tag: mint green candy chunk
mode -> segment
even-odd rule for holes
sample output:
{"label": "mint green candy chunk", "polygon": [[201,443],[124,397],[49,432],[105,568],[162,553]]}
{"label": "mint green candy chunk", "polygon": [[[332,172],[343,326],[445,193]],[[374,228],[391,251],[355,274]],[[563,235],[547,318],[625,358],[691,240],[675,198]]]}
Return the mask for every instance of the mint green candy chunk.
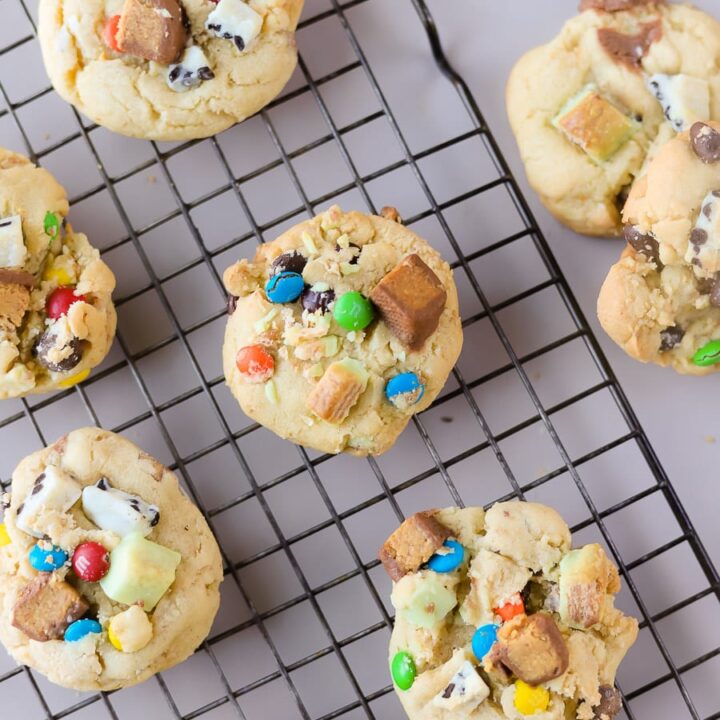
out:
{"label": "mint green candy chunk", "polygon": [[708,367],[720,362],[720,339],[709,342],[698,350],[693,357],[693,363],[698,366],[703,367]]}
{"label": "mint green candy chunk", "polygon": [[349,331],[355,331],[364,329],[374,320],[374,311],[371,302],[360,293],[355,291],[351,291],[345,293],[336,300],[333,311],[334,318],[341,327]]}
{"label": "mint green candy chunk", "polygon": [[391,663],[391,673],[393,681],[398,688],[404,691],[410,690],[416,678],[416,669],[414,661],[411,655],[405,651],[401,651],[394,656]]}

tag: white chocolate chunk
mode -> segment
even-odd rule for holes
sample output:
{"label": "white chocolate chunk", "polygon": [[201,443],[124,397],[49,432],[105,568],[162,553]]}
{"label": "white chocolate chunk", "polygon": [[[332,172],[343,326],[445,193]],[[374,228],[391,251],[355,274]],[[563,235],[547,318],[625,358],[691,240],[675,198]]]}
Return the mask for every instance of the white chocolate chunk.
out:
{"label": "white chocolate chunk", "polygon": [[696,224],[690,235],[685,261],[702,270],[707,275],[720,272],[720,191],[712,191],[703,200]]}
{"label": "white chocolate chunk", "polygon": [[490,690],[470,661],[465,661],[445,689],[433,698],[432,704],[458,718],[467,717],[489,696]]}
{"label": "white chocolate chunk", "polygon": [[48,466],[45,470],[36,480],[32,490],[19,509],[15,524],[21,531],[38,538],[42,538],[45,534],[38,522],[40,514],[49,510],[65,513],[78,501],[82,492],[82,486],[69,474],[54,466]]}
{"label": "white chocolate chunk", "polygon": [[709,85],[706,80],[682,74],[672,75],[656,74],[648,78],[648,87],[650,91],[659,101],[666,117],[677,132],[688,130],[694,122],[707,120],[710,116],[710,94]]}
{"label": "white chocolate chunk", "polygon": [[107,480],[103,478],[94,486],[85,487],[82,493],[83,510],[88,519],[103,530],[115,533],[123,537],[134,532],[140,533],[144,537],[148,536],[159,520],[159,510],[156,506],[148,504],[139,497],[111,487]]}
{"label": "white chocolate chunk", "polygon": [[112,644],[118,649],[125,653],[134,653],[146,647],[153,635],[153,626],[146,613],[137,605],[133,605],[128,609],[112,617],[109,624],[109,632]]}
{"label": "white chocolate chunk", "polygon": [[206,23],[206,29],[212,32],[217,37],[233,40],[239,51],[244,51],[252,41],[259,35],[262,28],[263,18],[242,0],[220,0],[215,8],[208,16]]}
{"label": "white chocolate chunk", "polygon": [[0,268],[20,268],[24,265],[27,253],[22,230],[22,221],[20,215],[14,215],[0,219]]}
{"label": "white chocolate chunk", "polygon": [[203,82],[214,78],[214,74],[210,67],[210,63],[202,50],[199,46],[194,45],[186,49],[179,62],[168,67],[167,78],[167,85],[176,92],[184,92],[199,85]]}

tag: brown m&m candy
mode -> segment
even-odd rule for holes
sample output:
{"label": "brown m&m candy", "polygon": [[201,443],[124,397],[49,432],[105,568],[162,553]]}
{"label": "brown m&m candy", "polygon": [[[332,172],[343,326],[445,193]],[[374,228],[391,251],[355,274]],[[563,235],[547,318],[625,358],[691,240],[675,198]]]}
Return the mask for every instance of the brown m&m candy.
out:
{"label": "brown m&m candy", "polygon": [[123,53],[168,65],[177,61],[185,46],[186,30],[183,21],[183,11],[177,0],[125,0],[115,37],[116,44]]}

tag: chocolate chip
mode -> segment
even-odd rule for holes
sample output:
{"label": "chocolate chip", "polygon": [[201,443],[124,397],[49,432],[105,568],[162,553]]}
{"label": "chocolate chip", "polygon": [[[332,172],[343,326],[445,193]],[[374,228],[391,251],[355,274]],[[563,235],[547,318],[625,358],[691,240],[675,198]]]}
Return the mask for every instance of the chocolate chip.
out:
{"label": "chocolate chip", "polygon": [[103,477],[96,483],[96,487],[101,490],[106,491],[110,489],[110,485],[108,479]]}
{"label": "chocolate chip", "polygon": [[177,80],[182,70],[182,65],[176,65],[170,72],[168,75],[168,79],[171,83]]}
{"label": "chocolate chip", "polygon": [[209,67],[205,66],[198,69],[197,73],[199,78],[204,81],[210,80],[216,77],[214,73]]}
{"label": "chocolate chip", "polygon": [[694,228],[691,233],[690,238],[690,243],[696,247],[696,253],[698,248],[707,242],[708,238],[708,233],[704,229],[698,228]]}
{"label": "chocolate chip", "polygon": [[335,301],[335,293],[333,289],[323,290],[314,290],[311,286],[306,286],[301,295],[301,302],[303,309],[311,313],[317,312],[319,310],[325,313],[329,311],[330,305]]}
{"label": "chocolate chip", "polygon": [[237,306],[238,297],[230,294],[227,299],[227,313],[230,317],[235,311]]}
{"label": "chocolate chip", "polygon": [[720,132],[705,123],[699,122],[695,122],[690,130],[690,136],[692,148],[699,159],[706,164],[711,164],[720,160]]}
{"label": "chocolate chip", "polygon": [[715,285],[716,280],[713,278],[696,278],[696,282],[698,293],[702,295],[706,295],[711,293]]}
{"label": "chocolate chip", "polygon": [[156,512],[150,522],[150,526],[153,527],[157,526],[159,522],[160,518],[160,513]]}
{"label": "chocolate chip", "polygon": [[614,687],[607,685],[602,685],[599,689],[601,700],[599,704],[593,707],[593,720],[610,720],[619,714],[622,709],[622,699],[618,690]]}
{"label": "chocolate chip", "polygon": [[452,695],[455,685],[454,683],[450,683],[445,689],[442,695],[443,699],[449,699]]}
{"label": "chocolate chip", "polygon": [[[355,252],[349,261],[348,261],[350,265],[354,265],[358,263],[360,254],[362,251],[361,247],[353,243],[349,243],[348,247],[358,250],[356,254]],[[343,248],[336,244],[335,249],[339,253]]]}
{"label": "chocolate chip", "polygon": [[[38,340],[35,346],[34,351],[38,360],[44,367],[53,372],[68,372],[77,366],[80,362],[82,358],[82,343],[78,338],[72,337],[67,344],[59,348],[57,344],[57,336],[50,331],[46,331]],[[48,356],[52,350],[64,351],[69,350],[69,354],[65,357],[57,361],[50,360]]]}
{"label": "chocolate chip", "polygon": [[235,36],[234,35],[233,40],[237,48],[240,52],[243,52],[245,48],[245,43],[242,37],[240,36]]}
{"label": "chocolate chip", "polygon": [[708,220],[710,220],[712,216],[713,207],[713,203],[707,203],[704,207],[703,205],[702,211],[705,216]]}
{"label": "chocolate chip", "polygon": [[16,515],[19,516],[20,516],[24,508],[24,503],[21,503],[18,507]]}
{"label": "chocolate chip", "polygon": [[661,342],[659,352],[665,352],[672,349],[681,342],[684,336],[685,332],[682,328],[676,325],[667,328],[660,333]]}
{"label": "chocolate chip", "polygon": [[653,262],[657,265],[658,269],[663,268],[659,258],[659,245],[657,240],[650,234],[642,234],[635,226],[629,225],[625,225],[624,230],[624,236],[629,245],[637,252],[645,256],[647,260]]}
{"label": "chocolate chip", "polygon": [[298,251],[295,250],[290,252],[284,253],[276,258],[271,265],[270,270],[270,278],[279,273],[287,271],[302,274],[307,262],[306,258]]}

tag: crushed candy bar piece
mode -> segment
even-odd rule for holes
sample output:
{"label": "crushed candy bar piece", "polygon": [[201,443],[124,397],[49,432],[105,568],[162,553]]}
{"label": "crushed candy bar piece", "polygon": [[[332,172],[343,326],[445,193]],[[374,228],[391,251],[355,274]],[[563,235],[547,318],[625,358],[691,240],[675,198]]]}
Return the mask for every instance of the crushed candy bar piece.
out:
{"label": "crushed candy bar piece", "polygon": [[140,533],[143,537],[147,536],[158,523],[160,518],[160,513],[158,507],[145,502],[142,498],[112,487],[106,478],[102,478],[93,486],[87,486],[83,489],[82,496],[83,511],[90,521],[103,530],[115,533],[123,537],[134,532]]}
{"label": "crushed candy bar piece", "polygon": [[88,611],[89,605],[72,586],[50,573],[42,573],[20,591],[15,605],[12,611],[11,624],[31,639],[41,642],[61,639],[67,627],[80,618]]}
{"label": "crushed candy bar piece", "polygon": [[368,373],[360,362],[349,358],[332,363],[327,369],[320,380],[311,392],[307,399],[307,407],[319,417],[329,423],[341,423],[348,415],[351,410],[367,387]]}
{"label": "crushed candy bar piece", "polygon": [[599,28],[597,32],[598,40],[604,51],[615,61],[635,71],[640,71],[642,60],[648,52],[651,45],[661,39],[663,30],[661,20],[641,24],[639,32],[634,35],[627,35],[611,28]]}
{"label": "crushed candy bar piece", "polygon": [[168,65],[177,61],[185,47],[186,35],[182,9],[177,0],[125,0],[116,35],[116,42],[123,53]]}
{"label": "crushed candy bar piece", "polygon": [[14,215],[3,218],[0,218],[0,268],[22,268],[25,262],[27,255],[22,228],[22,220],[20,215]]}
{"label": "crushed candy bar piece", "polygon": [[21,285],[27,288],[32,288],[35,283],[35,279],[33,275],[27,271],[14,269],[0,268],[0,283],[9,284],[16,284]]}
{"label": "crushed candy bar piece", "polygon": [[252,41],[261,33],[263,18],[242,0],[219,0],[216,7],[208,16],[205,27],[217,37],[232,40],[240,52],[244,51]]}
{"label": "crushed candy bar piece", "polygon": [[456,713],[465,717],[474,711],[490,694],[490,690],[471,662],[466,660],[452,678],[444,690],[432,699],[432,705],[449,714]]}
{"label": "crushed candy bar piece", "polygon": [[194,45],[187,48],[177,64],[171,64],[168,69],[167,78],[168,86],[176,92],[184,92],[199,85],[203,82],[215,77],[208,60],[200,46]]}
{"label": "crushed candy bar piece", "polygon": [[30,493],[18,509],[16,519],[16,525],[21,531],[38,538],[42,538],[45,533],[39,522],[39,515],[48,510],[60,513],[66,513],[80,498],[82,491],[82,486],[68,473],[55,466],[47,466],[42,474],[37,477]]}
{"label": "crushed candy bar piece", "polygon": [[415,572],[436,552],[451,535],[451,531],[435,519],[432,512],[419,512],[404,521],[400,526],[385,542],[379,552],[378,557],[390,577],[397,582],[408,573]]}
{"label": "crushed candy bar piece", "polygon": [[19,327],[30,305],[30,293],[28,288],[23,285],[0,283],[0,318],[6,318],[14,327]]}
{"label": "crushed candy bar piece", "polygon": [[381,280],[372,291],[370,297],[379,309],[383,319],[393,333],[408,347],[413,350],[419,350],[437,327],[447,299],[447,293],[438,277],[417,254],[412,254],[403,259],[398,265]]}
{"label": "crushed candy bar piece", "polygon": [[552,617],[548,614],[540,612],[529,616],[521,615],[504,624],[498,632],[499,659],[516,677],[531,685],[539,685],[562,675],[567,669],[569,662],[569,652],[564,639]]}

